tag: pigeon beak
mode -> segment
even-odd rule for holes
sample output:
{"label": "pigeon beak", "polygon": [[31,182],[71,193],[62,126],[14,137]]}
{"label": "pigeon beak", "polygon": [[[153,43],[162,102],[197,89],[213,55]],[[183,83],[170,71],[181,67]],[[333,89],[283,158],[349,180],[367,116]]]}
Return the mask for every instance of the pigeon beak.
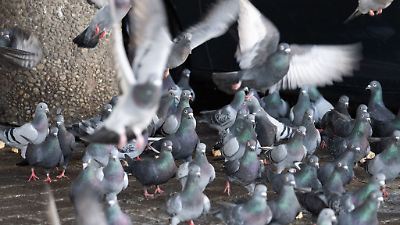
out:
{"label": "pigeon beak", "polygon": [[109,112],[112,112],[112,109],[110,108],[106,110]]}
{"label": "pigeon beak", "polygon": [[83,170],[84,169],[88,166],[88,163],[82,163]]}
{"label": "pigeon beak", "polygon": [[319,163],[315,163],[315,165],[318,169],[320,167]]}
{"label": "pigeon beak", "polygon": [[114,200],[109,200],[108,203],[111,207],[113,205],[117,202]]}
{"label": "pigeon beak", "polygon": [[366,88],[366,90],[370,90],[371,89],[371,85],[368,85]]}
{"label": "pigeon beak", "polygon": [[348,107],[349,105],[349,103],[347,102],[345,102],[345,106]]}
{"label": "pigeon beak", "polygon": [[201,172],[200,171],[196,173],[196,176],[200,177],[201,176]]}
{"label": "pigeon beak", "polygon": [[261,195],[263,197],[267,197],[267,193],[266,192],[262,192]]}
{"label": "pigeon beak", "polygon": [[290,181],[289,183],[294,186],[296,186],[296,182],[294,181]]}
{"label": "pigeon beak", "polygon": [[331,220],[333,223],[337,223],[337,218],[334,214],[331,219]]}
{"label": "pigeon beak", "polygon": [[192,118],[193,117],[194,117],[193,113],[188,113],[188,116]]}
{"label": "pigeon beak", "polygon": [[385,182],[386,181],[382,180],[380,181],[379,182],[380,187],[381,186],[385,186]]}
{"label": "pigeon beak", "polygon": [[167,149],[172,151],[172,146],[167,146]]}
{"label": "pigeon beak", "polygon": [[346,170],[349,170],[348,166],[347,165],[345,166],[342,167]]}
{"label": "pigeon beak", "polygon": [[201,152],[205,154],[206,153],[206,149],[202,149],[202,151]]}
{"label": "pigeon beak", "polygon": [[61,125],[61,121],[57,121],[56,123],[59,127]]}
{"label": "pigeon beak", "polygon": [[45,110],[46,113],[49,113],[49,109],[47,107]]}
{"label": "pigeon beak", "polygon": [[381,196],[376,199],[380,202],[383,202],[384,200],[385,199]]}

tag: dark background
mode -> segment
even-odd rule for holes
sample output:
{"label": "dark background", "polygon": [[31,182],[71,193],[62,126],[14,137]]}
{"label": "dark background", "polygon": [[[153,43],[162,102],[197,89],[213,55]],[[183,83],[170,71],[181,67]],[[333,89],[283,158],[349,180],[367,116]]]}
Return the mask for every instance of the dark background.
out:
{"label": "dark background", "polygon": [[[360,103],[367,103],[369,95],[365,88],[369,81],[375,79],[381,82],[384,90],[384,101],[395,113],[400,105],[398,98],[400,94],[400,47],[400,1],[394,1],[391,6],[384,10],[382,15],[371,17],[367,15],[361,16],[347,24],[342,23],[354,10],[357,6],[357,0],[255,0],[251,2],[267,17],[274,22],[281,33],[281,41],[290,43],[309,44],[341,44],[359,42],[363,43],[363,60],[360,68],[353,77],[347,78],[343,82],[320,89],[326,98],[333,102],[337,100],[341,94],[347,94],[350,98],[350,104],[353,109]],[[192,72],[191,83],[197,94],[197,98],[193,106],[196,110],[216,108],[230,101],[231,97],[223,94],[216,90],[211,80],[210,75],[212,71],[230,71],[238,69],[234,54],[237,44],[237,36],[236,25],[233,25],[227,33],[219,38],[214,39],[195,49],[183,66],[174,70],[172,74],[174,78],[178,78],[183,67],[190,68]],[[166,0],[170,22],[173,32],[177,33],[200,20],[215,0]],[[285,92],[284,96],[293,102],[297,97],[297,92]]]}

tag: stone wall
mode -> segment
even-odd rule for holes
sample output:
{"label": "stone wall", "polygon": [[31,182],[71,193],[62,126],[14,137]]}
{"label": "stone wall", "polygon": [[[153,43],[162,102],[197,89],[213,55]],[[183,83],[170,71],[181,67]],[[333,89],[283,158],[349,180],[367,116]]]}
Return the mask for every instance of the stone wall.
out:
{"label": "stone wall", "polygon": [[0,123],[16,123],[20,124],[31,119],[34,108],[38,102],[43,101],[49,105],[51,116],[55,114],[56,108],[60,107],[64,109],[65,118],[68,123],[96,114],[102,105],[117,93],[117,85],[113,68],[110,47],[112,43],[102,39],[100,45],[93,49],[84,49],[76,47],[71,40],[84,29],[96,11],[94,7],[87,4],[85,0],[0,0],[0,27],[10,27],[17,26],[23,29],[30,30],[39,37],[43,45],[43,59],[33,70],[19,70],[9,71],[0,69]]}

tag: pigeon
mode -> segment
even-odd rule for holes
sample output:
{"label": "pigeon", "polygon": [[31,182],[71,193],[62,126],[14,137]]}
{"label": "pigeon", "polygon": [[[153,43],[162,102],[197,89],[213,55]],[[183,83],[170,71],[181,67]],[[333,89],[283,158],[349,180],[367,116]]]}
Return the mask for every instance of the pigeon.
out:
{"label": "pigeon", "polygon": [[130,15],[132,34],[130,38],[128,53],[134,51],[135,55],[133,63],[129,62],[126,56],[119,27],[117,23],[118,20],[113,9],[114,5],[110,3],[114,30],[114,46],[113,50],[115,63],[118,65],[117,69],[120,79],[121,77],[120,85],[122,93],[110,116],[106,120],[101,128],[97,129],[97,131],[86,139],[91,142],[99,142],[118,143],[119,148],[125,146],[128,140],[129,132],[133,133],[139,145],[144,145],[144,139],[141,132],[146,129],[151,122],[153,117],[157,111],[161,96],[162,80],[166,62],[172,45],[169,42],[170,36],[167,25],[167,21],[165,9],[162,1],[156,0],[150,0],[148,1],[136,1],[132,2],[132,9]]}
{"label": "pigeon", "polygon": [[183,112],[180,125],[176,132],[161,139],[152,143],[151,146],[157,150],[161,149],[160,145],[161,146],[164,141],[168,140],[172,142],[172,151],[173,157],[177,160],[182,160],[191,161],[193,151],[195,150],[196,146],[199,142],[199,138],[196,132],[196,121],[193,115],[193,110],[189,107],[183,109]]}
{"label": "pigeon", "polygon": [[222,209],[215,214],[216,217],[222,220],[225,224],[236,225],[248,224],[257,225],[262,225],[267,224],[271,221],[272,217],[272,213],[267,203],[267,187],[261,184],[257,184],[255,188],[253,195],[246,201],[242,203],[237,204],[231,203],[221,203]]}
{"label": "pigeon", "polygon": [[296,216],[300,212],[301,208],[300,204],[297,199],[294,189],[296,185],[293,175],[289,173],[290,174],[286,174],[285,179],[284,185],[278,195],[277,199],[268,202],[272,212],[272,219],[270,224],[288,224],[294,221]]}
{"label": "pigeon", "polygon": [[106,199],[114,199],[114,195],[116,197],[121,191],[127,188],[128,184],[128,178],[127,174],[124,170],[124,169],[119,160],[118,155],[114,154],[111,153],[110,156],[107,166],[103,168],[103,171],[104,177],[102,181],[103,190],[106,195]]}
{"label": "pigeon", "polygon": [[176,91],[172,89],[171,88],[168,92],[161,97],[159,107],[154,117],[152,122],[154,127],[151,131],[148,127],[148,130],[149,136],[154,136],[157,130],[159,130],[163,125],[168,117],[173,115],[176,112],[180,97],[178,96]]}
{"label": "pigeon", "polygon": [[192,97],[189,90],[184,90],[181,95],[180,97],[180,101],[174,113],[171,114],[166,117],[165,121],[162,125],[161,130],[162,133],[166,135],[174,134],[178,129],[180,125],[182,115],[185,108],[190,107],[189,101],[193,98]]}
{"label": "pigeon", "polygon": [[[78,47],[85,48],[95,48],[98,44],[100,39],[104,38],[107,34],[111,32],[112,26],[113,21],[111,15],[111,5],[107,4],[97,11],[87,27],[78,35],[73,39],[73,43],[75,43]],[[123,0],[119,0],[114,3],[119,5],[115,11],[117,20],[121,21],[123,17],[127,14],[131,7],[130,1]]]}
{"label": "pigeon", "polygon": [[296,183],[296,187],[301,188],[310,188],[313,190],[318,190],[322,188],[322,185],[318,178],[317,172],[319,168],[319,159],[316,155],[311,155],[306,159],[306,163],[302,164],[300,164],[300,169],[298,170],[293,174],[295,178]]}
{"label": "pigeon", "polygon": [[314,120],[317,122],[315,123],[319,123],[323,116],[328,112],[334,108],[332,104],[323,97],[316,87],[310,87],[306,88],[308,94],[310,98],[311,104],[312,109],[313,107],[314,113]]}
{"label": "pigeon", "polygon": [[307,150],[303,144],[304,138],[306,134],[306,128],[301,126],[295,131],[295,135],[286,143],[275,146],[270,150],[269,154],[269,158],[271,162],[275,168],[277,173],[281,173],[285,168],[290,168],[304,159],[307,153]]}
{"label": "pigeon", "polygon": [[380,173],[384,174],[387,180],[391,181],[398,177],[400,173],[400,146],[400,131],[395,131],[392,138],[394,139],[393,143],[388,146],[381,153],[376,155],[372,160],[368,161],[367,170],[368,174],[376,175]]}
{"label": "pigeon", "polygon": [[352,211],[339,214],[338,221],[338,225],[345,225],[349,224],[356,225],[361,225],[365,224],[374,225],[378,225],[379,223],[377,216],[377,211],[380,205],[380,204],[383,200],[382,194],[380,191],[376,191],[371,193],[366,201],[364,201],[362,205],[356,208]]}
{"label": "pigeon", "polygon": [[185,186],[187,179],[189,171],[190,164],[195,164],[200,167],[201,171],[201,176],[198,185],[203,188],[203,191],[205,189],[208,184],[212,182],[215,178],[215,172],[214,168],[208,161],[206,155],[206,145],[203,143],[199,143],[196,148],[195,157],[193,161],[189,163],[190,162],[186,162],[180,165],[177,172],[177,178],[180,182],[183,190]]}
{"label": "pigeon", "polygon": [[129,216],[123,212],[122,211],[116,199],[112,199],[112,200],[107,201],[107,205],[105,211],[105,215],[107,220],[107,224],[110,225],[132,225],[132,222]]}
{"label": "pigeon", "polygon": [[342,197],[342,201],[346,202],[348,201],[357,208],[358,207],[362,205],[364,201],[366,201],[369,195],[374,192],[384,190],[385,186],[385,175],[381,173],[379,173],[371,177],[369,182],[360,188],[352,192],[347,193]]}
{"label": "pigeon", "polygon": [[[322,184],[325,184],[335,169],[336,166],[344,168],[344,169],[348,171],[344,174],[348,174],[352,178],[354,174],[353,170],[353,166],[355,157],[355,151],[346,151],[335,160],[332,162],[327,162],[322,165],[319,169],[318,172],[318,178]],[[347,182],[347,177],[346,180],[342,180]],[[346,176],[343,176],[344,179]]]}
{"label": "pigeon", "polygon": [[195,93],[191,86],[190,86],[189,82],[191,71],[188,69],[184,69],[181,74],[180,80],[178,81],[177,85],[183,90],[189,90],[192,97],[192,101],[195,101]]}
{"label": "pigeon", "polygon": [[332,225],[337,223],[337,218],[334,211],[333,210],[329,208],[325,208],[320,212],[318,216],[316,225]]}
{"label": "pigeon", "polygon": [[63,156],[63,166],[62,164],[63,169],[60,175],[57,176],[58,179],[65,177],[65,172],[69,163],[69,162],[72,157],[72,153],[76,147],[75,138],[75,136],[67,130],[64,124],[64,118],[60,111],[59,111],[57,116],[56,117],[56,122],[58,130],[58,138],[61,150],[62,150]]}
{"label": "pigeon", "polygon": [[314,112],[313,110],[309,108],[304,114],[303,121],[302,119],[302,124],[306,129],[306,136],[304,137],[303,144],[306,147],[308,155],[312,155],[320,145],[321,141],[321,136],[318,130],[316,129],[313,118]]}
{"label": "pigeon", "polygon": [[[351,129],[354,125],[354,121],[351,117],[348,111],[349,102],[349,98],[343,94],[339,99],[334,109],[328,112],[323,116],[319,125],[323,130],[324,134],[330,136],[337,135],[343,137],[349,136]],[[359,110],[363,110],[365,109],[360,107],[365,105],[360,105]]]}
{"label": "pigeon", "polygon": [[[134,160],[128,157],[127,156],[128,166],[127,171],[133,174],[138,181],[144,186],[144,194],[145,198],[154,197],[154,194],[160,193],[165,192],[158,186],[165,183],[174,176],[175,176],[177,169],[174,159],[172,155],[173,143],[168,140],[163,140],[161,148],[161,152],[158,158],[144,158],[141,160]],[[153,195],[148,193],[147,188],[155,184],[156,189]]]}
{"label": "pigeon", "polygon": [[257,146],[257,142],[254,140],[249,140],[247,143],[244,155],[240,159],[231,161],[225,161],[224,166],[225,173],[228,177],[224,191],[224,193],[230,194],[231,190],[230,189],[230,182],[237,182],[245,187],[251,195],[253,193],[255,186],[255,179],[260,178],[264,168],[262,163],[258,157],[256,150]]}
{"label": "pigeon", "polygon": [[302,122],[305,113],[311,106],[311,104],[309,96],[307,90],[303,89],[302,89],[298,97],[297,103],[291,108],[289,114],[289,118],[293,125],[296,126],[300,126]]}
{"label": "pigeon", "polygon": [[126,145],[121,149],[119,149],[120,155],[119,153],[119,158],[121,159],[125,159],[126,154],[127,155],[131,158],[135,158],[140,160],[140,156],[146,148],[147,144],[148,146],[148,139],[149,137],[148,132],[144,131],[143,137],[144,139],[144,144],[140,146],[137,145],[137,141],[136,140],[132,140]]}
{"label": "pigeon", "polygon": [[109,155],[113,152],[118,152],[118,150],[113,145],[99,144],[92,143],[88,145],[82,158],[82,164],[84,169],[87,166],[89,162],[94,160],[98,163],[100,167],[104,167],[107,166],[109,159]]}
{"label": "pigeon", "polygon": [[70,192],[69,196],[76,210],[79,205],[81,201],[87,199],[91,199],[94,201],[98,201],[104,197],[104,193],[102,187],[102,180],[104,176],[102,169],[98,167],[99,163],[95,159],[89,160],[88,164],[73,182],[71,186]]}
{"label": "pigeon", "polygon": [[388,109],[386,107],[383,101],[382,90],[381,84],[377,81],[371,81],[367,87],[366,88],[368,91],[369,89],[371,93],[368,105],[368,111],[370,114],[373,123],[375,123],[375,121],[384,122],[382,121],[387,121],[395,119],[396,116]]}
{"label": "pigeon", "polygon": [[52,181],[49,174],[49,170],[54,168],[60,165],[63,165],[63,154],[57,136],[58,132],[58,128],[52,127],[49,134],[43,142],[39,144],[29,144],[27,148],[26,159],[31,167],[32,167],[31,171],[31,175],[28,181],[39,179],[36,175],[34,169],[36,167],[41,167],[45,169],[46,173],[46,177],[45,182],[51,183]]}
{"label": "pigeon", "polygon": [[239,0],[220,0],[208,11],[203,20],[191,26],[182,32],[172,41],[173,45],[171,52],[168,59],[167,67],[172,69],[184,63],[191,52],[195,48],[211,39],[218,37],[225,33],[229,28],[237,19],[239,11]]}
{"label": "pigeon", "polygon": [[30,32],[17,27],[15,27],[8,29],[0,29],[0,64],[6,68],[10,66],[13,68],[18,68],[31,69],[35,67],[40,61],[43,55],[42,45],[39,40],[35,35]]}
{"label": "pigeon", "polygon": [[83,120],[77,123],[73,124],[72,123],[71,132],[76,136],[81,137],[85,137],[89,135],[94,133],[97,128],[101,126],[105,119],[111,114],[113,107],[111,104],[105,104],[101,112],[97,115],[91,118]]}
{"label": "pigeon", "polygon": [[166,204],[167,208],[167,213],[171,216],[170,225],[176,225],[184,221],[191,221],[190,224],[194,224],[192,220],[197,218],[203,214],[209,212],[211,206],[210,201],[207,196],[203,194],[203,189],[198,185],[201,175],[201,170],[199,166],[192,164],[189,168],[189,173],[185,187],[181,192],[175,193],[168,199]]}
{"label": "pigeon", "polygon": [[396,130],[400,130],[400,110],[399,110],[396,116],[393,120],[384,121],[382,122],[378,121],[374,121],[374,136],[377,137],[390,137],[393,133]]}
{"label": "pigeon", "polygon": [[289,110],[289,104],[284,100],[280,97],[279,91],[276,90],[261,99],[264,105],[263,106],[264,110],[271,116],[278,120],[281,118],[285,118],[288,116]]}
{"label": "pigeon", "polygon": [[87,0],[88,3],[95,6],[95,7],[99,9],[107,5],[108,3],[108,1],[106,0]]}
{"label": "pigeon", "polygon": [[245,96],[245,90],[240,90],[242,91],[237,92],[234,97],[230,104],[227,105],[217,110],[204,111],[200,112],[201,116],[200,115],[199,122],[202,123],[207,123],[210,127],[215,129],[221,132],[232,126],[234,124],[236,117],[238,111],[244,102]]}
{"label": "pigeon", "polygon": [[342,165],[341,163],[337,163],[335,168],[328,178],[324,184],[323,182],[323,190],[325,194],[330,195],[334,194],[337,195],[341,195],[346,192],[344,185],[348,184],[343,181],[344,180],[343,175],[348,172],[348,170],[347,165]]}
{"label": "pigeon", "polygon": [[280,34],[276,27],[266,18],[247,0],[240,0],[240,9],[238,21],[239,44],[236,56],[241,70],[237,72],[214,73],[212,76],[214,82],[220,90],[229,93],[238,89],[242,86],[256,89],[257,91],[264,92],[268,89],[271,91],[278,89],[294,89],[299,87],[312,86],[320,86],[331,84],[335,81],[341,81],[343,76],[351,75],[353,70],[357,68],[360,57],[360,45],[355,44],[345,45],[290,45],[286,43],[279,44],[280,38]]}
{"label": "pigeon", "polygon": [[368,14],[371,16],[378,15],[382,13],[382,10],[390,6],[393,1],[394,0],[358,0],[358,5],[355,11],[346,19],[345,23],[347,23],[357,17],[364,14]]}
{"label": "pigeon", "polygon": [[29,143],[37,145],[43,142],[49,133],[49,125],[47,115],[46,115],[49,111],[47,104],[42,102],[37,105],[35,111],[34,117],[32,121],[23,125],[19,127],[14,127],[0,130],[0,140],[4,142],[7,145],[17,148],[21,150],[21,157],[25,158],[26,149]]}

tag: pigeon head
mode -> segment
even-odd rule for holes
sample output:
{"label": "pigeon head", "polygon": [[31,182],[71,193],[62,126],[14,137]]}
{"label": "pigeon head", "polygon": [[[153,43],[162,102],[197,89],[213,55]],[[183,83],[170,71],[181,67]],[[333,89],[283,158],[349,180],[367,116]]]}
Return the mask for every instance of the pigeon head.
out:
{"label": "pigeon head", "polygon": [[290,54],[291,53],[291,49],[289,44],[285,43],[281,43],[279,46],[279,51],[283,52],[287,54]]}
{"label": "pigeon head", "polygon": [[246,98],[245,103],[248,108],[250,113],[256,113],[261,110],[261,107],[258,100],[255,96],[251,95],[247,95]]}
{"label": "pigeon head", "polygon": [[49,109],[46,103],[40,102],[42,103],[39,103],[36,107],[35,113],[41,112],[42,113],[48,113],[49,111]]}
{"label": "pigeon head", "polygon": [[290,186],[296,187],[296,183],[295,180],[294,175],[290,173],[286,173],[284,176],[284,184]]}
{"label": "pigeon head", "polygon": [[247,146],[250,151],[256,151],[257,147],[257,143],[256,141],[251,139],[251,141],[250,139],[247,143]]}
{"label": "pigeon head", "polygon": [[194,164],[190,164],[189,169],[189,176],[194,177],[200,177],[201,175],[201,170],[199,166]]}
{"label": "pigeon head", "polygon": [[163,151],[167,151],[171,152],[172,150],[172,145],[173,145],[171,141],[169,140],[167,140],[163,142],[162,145],[162,149]]}
{"label": "pigeon head", "polygon": [[184,76],[189,78],[191,73],[191,71],[190,70],[185,68],[182,72],[182,76],[183,74]]}
{"label": "pigeon head", "polygon": [[373,182],[375,182],[379,184],[379,186],[384,187],[385,185],[386,176],[384,174],[380,173],[376,174],[371,178],[372,183]]}
{"label": "pigeon head", "polygon": [[258,184],[258,186],[257,184],[254,190],[253,196],[258,197],[260,197],[266,199],[267,197],[267,188],[266,186],[262,184]]}
{"label": "pigeon head", "polygon": [[306,134],[306,128],[304,126],[300,126],[296,131],[297,134],[304,137]]}
{"label": "pigeon head", "polygon": [[309,110],[308,108],[304,114],[303,119],[303,123],[307,125],[311,123],[314,123],[314,112],[310,107]]}
{"label": "pigeon head", "polygon": [[103,109],[105,110],[103,111],[112,112],[112,110],[113,106],[110,104],[106,104]]}
{"label": "pigeon head", "polygon": [[336,162],[336,168],[339,169],[341,168],[347,170],[348,171],[349,170],[348,165],[342,162],[338,162],[337,164]]}
{"label": "pigeon head", "polygon": [[399,143],[400,137],[400,131],[399,130],[395,130],[393,133],[393,136],[397,143],[398,141]]}
{"label": "pigeon head", "polygon": [[370,92],[374,92],[380,90],[381,90],[381,84],[377,81],[373,80],[375,81],[371,81],[367,87],[366,88],[366,89],[372,91]]}
{"label": "pigeon head", "polygon": [[251,113],[253,114],[248,114],[246,118],[247,122],[248,120],[249,122],[252,126],[254,128],[256,124],[255,118],[255,114]]}
{"label": "pigeon head", "polygon": [[192,100],[193,97],[190,91],[189,90],[185,90],[183,91],[182,92],[180,98],[181,102],[183,100]]}
{"label": "pigeon head", "polygon": [[345,95],[342,95],[339,99],[339,103],[342,104],[347,108],[349,105],[349,97]]}
{"label": "pigeon head", "polygon": [[361,118],[359,119],[366,121],[368,121],[370,124],[371,122],[370,114],[368,112],[364,112],[361,114]]}
{"label": "pigeon head", "polygon": [[319,158],[317,156],[313,155],[312,155],[308,157],[308,164],[309,164],[317,168],[319,168]]}
{"label": "pigeon head", "polygon": [[57,126],[65,125],[64,124],[64,119],[63,115],[57,115],[56,118],[56,122]]}
{"label": "pigeon head", "polygon": [[337,222],[337,218],[334,211],[330,208],[324,208],[320,213],[317,220],[317,224],[323,224],[327,222],[325,221],[331,221],[332,224],[336,224]]}
{"label": "pigeon head", "polygon": [[199,143],[198,145],[197,143],[196,149],[196,153],[199,155],[205,155],[206,153],[206,145],[203,143]]}
{"label": "pigeon head", "polygon": [[192,34],[187,32],[186,32],[182,34],[175,38],[174,38],[173,42],[176,43],[189,43],[189,45],[192,38]]}
{"label": "pigeon head", "polygon": [[161,92],[160,86],[156,84],[149,81],[148,81],[144,83],[136,84],[132,89],[132,94],[131,96],[136,105],[143,108],[150,108],[154,107],[159,103],[158,99],[160,98]]}
{"label": "pigeon head", "polygon": [[50,130],[49,134],[55,136],[57,136],[58,132],[58,128],[56,127],[51,127]]}
{"label": "pigeon head", "polygon": [[194,118],[193,112],[192,108],[188,107],[187,107],[183,109],[183,117],[191,120],[192,119]]}
{"label": "pigeon head", "polygon": [[269,151],[269,157],[272,162],[277,163],[281,162],[285,159],[287,155],[287,151],[283,150],[283,151],[276,149],[272,149],[274,150]]}

